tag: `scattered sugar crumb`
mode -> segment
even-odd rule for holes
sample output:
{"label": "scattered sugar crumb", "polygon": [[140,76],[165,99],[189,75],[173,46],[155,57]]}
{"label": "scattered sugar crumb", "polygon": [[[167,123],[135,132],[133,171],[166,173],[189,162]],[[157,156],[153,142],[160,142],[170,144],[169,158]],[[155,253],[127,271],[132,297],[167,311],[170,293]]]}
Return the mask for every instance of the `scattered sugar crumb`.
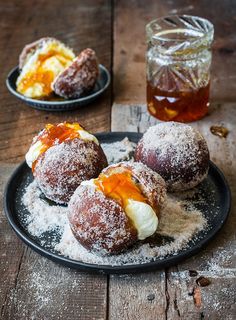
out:
{"label": "scattered sugar crumb", "polygon": [[37,185],[35,179],[27,188],[22,200],[23,203],[27,208],[30,213],[29,215],[25,216],[25,222],[27,226],[29,233],[35,236],[41,236],[44,232],[52,230],[58,228],[58,230],[62,230],[62,229],[67,222],[67,208],[63,206],[57,205],[49,205],[45,200],[41,199],[41,192]]}
{"label": "scattered sugar crumb", "polygon": [[[180,250],[185,248],[188,243],[196,233],[202,230],[206,225],[206,221],[201,212],[196,210],[194,211],[187,211],[182,207],[181,203],[169,197],[167,201],[165,209],[162,212],[162,217],[156,234],[167,236],[173,238],[171,242],[166,244],[152,247],[150,247],[149,243],[140,243],[124,253],[112,256],[99,256],[84,249],[74,237],[68,225],[65,227],[63,235],[60,242],[56,245],[55,249],[64,255],[76,260],[78,260],[89,263],[115,265],[136,264],[149,262],[158,258],[163,258],[170,254],[177,254]],[[177,217],[181,223],[176,224]]]}
{"label": "scattered sugar crumb", "polygon": [[170,254],[177,254],[180,250],[184,249],[195,234],[203,229],[206,225],[206,221],[201,212],[197,210],[191,211],[187,211],[184,207],[182,202],[169,196],[167,200],[166,205],[161,214],[160,223],[157,232],[158,235],[174,239],[167,244],[150,247],[149,243],[140,243],[124,253],[114,256],[100,256],[88,251],[74,238],[67,221],[67,207],[63,207],[56,205],[50,205],[40,198],[40,191],[37,187],[36,183],[32,182],[28,187],[24,196],[23,201],[30,213],[27,219],[28,225],[28,230],[32,235],[40,237],[44,232],[57,229],[57,231],[61,236],[60,242],[54,245],[54,250],[67,257],[89,263],[101,264],[118,265],[144,263],[152,261],[153,259],[162,258]]}
{"label": "scattered sugar crumb", "polygon": [[[52,241],[51,246],[51,250],[70,258],[88,263],[108,265],[118,265],[147,263],[156,259],[162,259],[169,255],[174,255],[188,246],[189,241],[196,241],[197,233],[206,228],[207,222],[202,213],[194,207],[191,201],[187,201],[176,195],[168,196],[165,206],[161,214],[159,226],[156,234],[153,238],[158,239],[158,243],[154,241],[152,244],[147,242],[140,242],[124,253],[118,255],[108,256],[100,256],[86,250],[74,237],[70,229],[67,218],[67,207],[53,204],[50,204],[41,197],[41,192],[34,180],[27,188],[22,200],[29,213],[25,218],[26,225],[30,234],[39,238],[44,236],[45,232],[52,231],[56,231],[58,235],[57,241]],[[119,162],[124,155],[128,157],[134,149],[134,143],[132,146],[127,138],[122,141],[110,144],[110,148],[107,143],[104,149],[109,159],[114,163]],[[113,155],[109,158],[109,153]]]}
{"label": "scattered sugar crumb", "polygon": [[108,164],[112,164],[117,163],[123,161],[130,160],[133,158],[135,149],[136,147],[136,143],[132,142],[126,137],[123,140],[112,143],[102,143],[101,146],[107,158],[108,162]]}

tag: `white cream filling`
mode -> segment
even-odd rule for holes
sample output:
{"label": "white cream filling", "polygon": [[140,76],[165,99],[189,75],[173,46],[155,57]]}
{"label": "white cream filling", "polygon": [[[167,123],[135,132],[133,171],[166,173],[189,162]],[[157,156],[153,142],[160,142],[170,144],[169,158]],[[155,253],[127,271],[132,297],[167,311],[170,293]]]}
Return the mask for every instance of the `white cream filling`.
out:
{"label": "white cream filling", "polygon": [[[32,165],[35,160],[37,160],[38,157],[41,153],[41,149],[43,145],[41,142],[42,141],[37,141],[36,143],[32,144],[30,148],[26,154],[25,159],[26,157],[26,161],[29,167],[32,168]],[[82,130],[78,130],[77,132],[78,132],[81,139],[89,141],[94,141],[98,146],[99,144],[99,143],[96,137],[86,131]]]}
{"label": "white cream filling", "polygon": [[94,179],[92,179],[88,180],[82,181],[80,185],[85,186],[91,186],[96,187],[96,185],[94,183]]}
{"label": "white cream filling", "polygon": [[[138,232],[138,238],[139,240],[143,240],[150,236],[154,234],[157,229],[158,223],[158,219],[155,212],[154,211],[151,206],[143,202],[137,201],[130,199],[129,199],[127,205],[124,210],[128,217],[130,218]],[[84,186],[88,186],[97,187],[94,183],[94,179],[90,179],[92,180],[84,181],[80,184]]]}
{"label": "white cream filling", "polygon": [[151,206],[143,202],[136,201],[129,198],[127,206],[125,207],[125,211],[128,216],[132,221],[134,225],[138,232],[138,238],[139,240],[143,240],[150,236],[154,234],[157,229],[158,223],[158,219],[155,212],[154,211]]}
{"label": "white cream filling", "polygon": [[86,131],[82,130],[78,130],[77,132],[79,133],[80,138],[86,141],[86,140],[88,141],[92,141],[96,143],[98,146],[99,144],[99,143],[97,139],[94,135],[91,134]]}
{"label": "white cream filling", "polygon": [[[65,68],[71,64],[75,56],[72,50],[64,45],[64,44],[60,42],[55,40],[45,41],[42,46],[37,49],[32,56],[28,59],[19,76],[16,82],[17,86],[21,93],[28,97],[34,98],[44,96],[44,87],[43,83],[34,82],[29,88],[25,89],[21,89],[21,83],[27,75],[29,73],[33,73],[37,70],[38,62],[40,55],[46,55],[51,50],[55,50],[55,55],[47,59],[43,62],[42,67],[45,71],[51,71],[55,77],[60,73],[65,70]],[[66,55],[66,58],[63,56]]]}
{"label": "white cream filling", "polygon": [[31,169],[32,167],[33,162],[37,159],[41,152],[41,149],[43,145],[41,142],[42,141],[37,141],[37,142],[31,145],[28,151],[25,156],[26,162]]}

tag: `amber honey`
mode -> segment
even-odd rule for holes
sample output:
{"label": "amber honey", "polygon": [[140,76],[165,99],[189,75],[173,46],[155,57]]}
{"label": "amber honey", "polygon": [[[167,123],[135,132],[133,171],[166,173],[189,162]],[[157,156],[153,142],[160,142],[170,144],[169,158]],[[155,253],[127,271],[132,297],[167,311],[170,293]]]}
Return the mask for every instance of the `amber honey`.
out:
{"label": "amber honey", "polygon": [[209,99],[209,90],[210,86],[209,84],[196,90],[190,90],[185,92],[181,91],[165,91],[161,90],[157,87],[155,87],[147,81],[147,103],[149,112],[155,117],[161,120],[166,121],[191,122],[202,118],[206,115],[208,111]]}
{"label": "amber honey", "polygon": [[163,17],[152,21],[146,26],[147,38],[147,44],[148,44],[146,57],[147,65],[147,104],[149,112],[155,117],[164,121],[190,122],[200,119],[206,115],[208,111],[209,99],[210,77],[210,70],[212,54],[211,51],[211,45],[213,40],[214,30],[212,23],[207,20],[196,16],[178,15]]}
{"label": "amber honey", "polygon": [[94,180],[94,182],[98,189],[104,193],[108,197],[114,199],[124,208],[127,204],[128,198],[133,200],[142,202],[146,202],[146,200],[139,189],[132,180],[131,173],[126,171],[119,173],[115,173],[108,176],[104,174],[100,174],[99,178]]}

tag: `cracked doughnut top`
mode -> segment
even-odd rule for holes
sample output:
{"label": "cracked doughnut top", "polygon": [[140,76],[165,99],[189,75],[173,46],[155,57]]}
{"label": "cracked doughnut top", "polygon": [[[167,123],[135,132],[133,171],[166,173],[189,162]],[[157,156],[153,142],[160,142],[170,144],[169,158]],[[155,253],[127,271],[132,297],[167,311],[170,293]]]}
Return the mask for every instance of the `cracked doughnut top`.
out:
{"label": "cracked doughnut top", "polygon": [[47,124],[43,130],[36,136],[34,138],[29,150],[26,155],[26,161],[29,166],[34,172],[34,168],[39,157],[40,156],[53,146],[58,145],[64,142],[72,140],[76,138],[79,138],[86,141],[94,141],[98,146],[99,143],[96,137],[86,131],[82,127],[79,123],[71,123],[63,122],[55,125],[51,124]]}
{"label": "cracked doughnut top", "polygon": [[79,242],[88,249],[106,253],[118,253],[122,251],[139,240],[143,240],[155,233],[158,225],[158,217],[160,209],[164,202],[166,197],[165,182],[160,176],[142,164],[138,163],[129,163],[123,162],[118,164],[110,166],[104,169],[97,179],[93,179],[89,181],[84,181],[76,190],[69,203],[69,219],[72,231]]}
{"label": "cracked doughnut top", "polygon": [[47,198],[58,203],[67,203],[75,190],[84,180],[88,180],[92,178],[96,178],[107,165],[107,159],[96,137],[84,130],[79,123],[69,123],[66,122],[53,125],[49,123],[33,140],[33,142],[26,156],[26,160],[28,164],[32,169],[33,174],[38,186]]}
{"label": "cracked doughnut top", "polygon": [[[142,163],[134,162],[126,162],[125,161],[110,166],[104,169],[98,178],[99,182],[98,185],[101,191],[105,192],[109,192],[110,187],[110,183],[106,183],[112,181],[114,186],[114,181],[120,182],[119,188],[120,186],[119,194],[120,200],[119,202],[125,206],[127,198],[132,199],[138,201],[145,202],[151,205],[158,216],[160,212],[160,209],[165,201],[166,193],[166,185],[164,181],[161,176],[152,170]],[[116,198],[115,193],[112,197]],[[117,187],[115,183],[115,190]]]}

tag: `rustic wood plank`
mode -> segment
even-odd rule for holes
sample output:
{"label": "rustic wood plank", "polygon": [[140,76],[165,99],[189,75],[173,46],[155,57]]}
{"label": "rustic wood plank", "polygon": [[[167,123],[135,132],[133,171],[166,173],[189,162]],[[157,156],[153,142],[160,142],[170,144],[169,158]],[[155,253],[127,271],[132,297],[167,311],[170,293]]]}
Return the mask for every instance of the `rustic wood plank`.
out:
{"label": "rustic wood plank", "polygon": [[[236,153],[235,143],[236,137],[235,126],[236,112],[235,103],[227,104],[216,104],[211,107],[209,115],[200,121],[191,123],[192,126],[199,129],[207,140],[210,151],[212,161],[223,171],[229,183],[231,189],[233,202],[230,216],[226,224],[213,241],[203,250],[200,253],[166,272],[166,319],[219,319],[223,318],[230,319],[234,319],[236,312],[235,300],[236,298],[236,263],[235,254],[236,242],[235,238],[236,218],[236,204],[235,200],[236,194],[236,165],[235,161]],[[112,131],[135,131],[144,132],[148,127],[160,122],[148,114],[145,105],[136,105],[130,106],[126,105],[114,104],[112,111]],[[208,287],[198,288],[201,298],[201,305],[197,307],[192,294],[193,290],[196,285],[196,279],[200,276],[205,276],[212,282]],[[221,139],[210,132],[210,125],[222,125],[228,128],[230,132],[226,139]],[[111,280],[110,283],[110,292],[114,293],[113,287],[116,288],[116,295],[119,295],[123,288],[118,288],[116,282]],[[198,276],[192,278],[189,274],[189,270],[197,270]],[[124,290],[122,297],[122,301],[128,301],[128,291]],[[146,288],[152,288],[152,280],[160,273],[153,273],[152,278]],[[155,314],[153,310],[147,310],[145,314]],[[134,280],[131,286],[135,287],[137,280]],[[145,275],[141,275],[141,279],[145,277]]]}
{"label": "rustic wood plank", "polygon": [[114,275],[110,277],[109,301],[109,319],[113,320],[134,319],[140,319],[151,320],[155,319],[162,320],[166,319],[167,302],[166,297],[166,287],[165,272],[154,272],[156,273],[151,273],[132,275],[124,275],[120,276]]}
{"label": "rustic wood plank", "polygon": [[2,319],[66,319],[106,319],[106,291],[106,277],[101,275],[94,275],[78,272],[74,270],[60,266],[38,255],[28,248],[23,258],[16,285],[11,291],[8,297]]}
{"label": "rustic wood plank", "polygon": [[32,2],[28,0],[24,0],[20,2],[16,0],[7,1],[0,1],[1,22],[0,41],[1,61],[5,63],[1,64],[0,85],[1,104],[0,113],[1,135],[0,161],[15,162],[23,161],[24,155],[33,136],[44,127],[45,123],[65,121],[73,121],[77,120],[89,130],[96,132],[101,131],[109,131],[110,125],[111,88],[100,98],[96,102],[72,112],[50,112],[38,111],[30,108],[18,100],[9,93],[5,85],[5,80],[9,71],[18,63],[18,56],[25,44],[46,35],[53,36],[63,41],[78,52],[87,47],[92,47],[97,53],[100,62],[105,65],[108,69],[111,69],[111,23],[111,4],[109,0],[98,0],[81,1],[72,0],[66,1],[60,0]]}
{"label": "rustic wood plank", "polygon": [[[107,277],[102,275],[96,275],[88,274],[60,266],[37,254],[23,244],[13,232],[8,223],[1,208],[0,215],[0,272],[1,276],[0,289],[0,305],[1,313],[0,318],[12,320],[25,319],[84,319],[88,320],[95,319],[106,319],[107,307]],[[10,174],[15,166],[11,165],[1,165],[0,170],[0,201],[2,202],[3,191]]]}
{"label": "rustic wood plank", "polygon": [[116,1],[115,12],[114,40],[114,98],[116,103],[146,103],[145,62],[146,39],[145,30],[145,25],[152,20],[162,16],[177,14],[185,14],[202,16],[209,19],[215,25],[215,40],[213,48],[213,58],[211,88],[211,97],[212,101],[234,101],[236,97],[236,61],[235,57],[236,47],[235,35],[236,15],[236,2],[232,0],[222,1],[212,1],[202,0],[193,2],[192,0],[168,1],[151,1],[145,2],[140,0],[132,1]]}
{"label": "rustic wood plank", "polygon": [[[0,40],[1,62],[0,89],[1,99],[0,122],[1,139],[0,144],[1,178],[0,176],[1,191],[13,167],[9,165],[4,165],[4,162],[15,163],[23,160],[26,151],[33,136],[48,122],[71,121],[80,121],[89,131],[105,131],[110,129],[111,88],[94,103],[72,112],[44,112],[31,109],[11,96],[4,85],[7,74],[17,63],[19,54],[24,45],[43,36],[54,36],[68,44],[78,52],[87,47],[93,47],[96,51],[100,62],[110,69],[111,65],[111,23],[111,4],[109,0],[70,1],[54,0],[49,2],[43,1],[38,2],[26,0],[20,1],[12,0],[7,2],[0,1],[0,12],[1,21]],[[1,276],[0,297],[1,319],[106,319],[107,276],[91,275],[69,270],[44,259],[26,247],[14,234],[10,228],[1,209],[0,216],[1,225],[0,232],[0,272]]]}

